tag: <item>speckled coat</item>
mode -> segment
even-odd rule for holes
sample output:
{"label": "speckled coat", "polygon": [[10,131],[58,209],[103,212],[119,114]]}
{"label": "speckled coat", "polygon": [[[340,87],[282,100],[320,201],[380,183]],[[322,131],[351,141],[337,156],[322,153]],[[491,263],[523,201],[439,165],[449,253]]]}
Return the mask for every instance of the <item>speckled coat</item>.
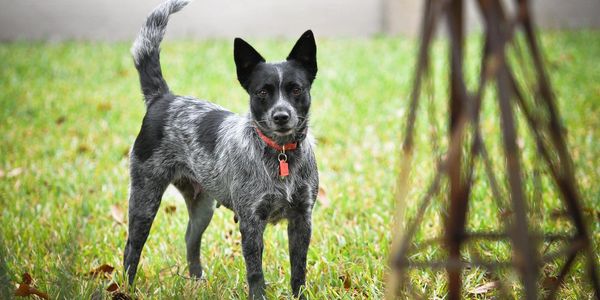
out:
{"label": "speckled coat", "polygon": [[[124,256],[124,266],[128,273],[130,283],[133,283],[142,250],[165,189],[171,184],[178,188],[186,202],[190,218],[186,232],[187,259],[191,276],[201,277],[200,250],[202,234],[211,220],[215,207],[222,205],[233,211],[239,223],[251,299],[264,297],[264,278],[262,269],[263,232],[267,223],[287,219],[290,257],[292,268],[291,284],[294,295],[298,295],[301,286],[305,284],[306,258],[311,232],[311,215],[318,189],[318,174],[314,151],[314,140],[308,128],[308,109],[310,105],[310,87],[316,74],[316,49],[312,32],[308,31],[301,37],[285,62],[269,64],[249,45],[240,39],[236,39],[235,55],[238,78],[251,97],[251,111],[245,115],[238,115],[210,102],[190,97],[173,95],[162,76],[159,58],[159,46],[165,31],[169,15],[181,9],[189,1],[169,0],[157,7],[149,16],[131,50],[138,70],[147,110],[130,155],[131,180],[129,206],[129,233]],[[257,128],[278,143],[297,142],[297,149],[288,152],[289,176],[279,177],[279,152],[270,147],[258,136]],[[283,110],[290,118],[285,124],[293,124],[288,134],[278,134],[281,124],[275,124],[272,115]]]}

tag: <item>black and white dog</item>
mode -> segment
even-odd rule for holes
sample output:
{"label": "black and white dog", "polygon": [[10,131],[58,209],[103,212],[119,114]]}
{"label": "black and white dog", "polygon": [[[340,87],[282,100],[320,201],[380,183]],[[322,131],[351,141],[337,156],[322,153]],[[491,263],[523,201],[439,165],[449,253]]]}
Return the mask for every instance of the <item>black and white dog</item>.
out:
{"label": "black and white dog", "polygon": [[182,9],[189,1],[181,0],[168,0],[157,7],[148,17],[131,50],[139,76],[147,111],[131,152],[130,162],[129,234],[124,255],[124,266],[131,284],[134,280],[141,253],[166,188],[171,183],[179,190],[185,199],[189,215],[189,220],[185,237],[190,275],[201,278],[200,248],[202,235],[211,220],[215,207],[222,205],[232,210],[239,221],[250,298],[263,298],[265,285],[262,268],[263,232],[267,223],[287,219],[291,268],[291,284],[293,293],[296,297],[305,282],[307,252],[311,235],[311,214],[318,190],[318,173],[313,148],[313,139],[308,130],[309,109],[311,102],[310,90],[317,71],[315,40],[311,31],[305,32],[296,43],[285,62],[266,63],[262,56],[242,39],[236,38],[234,42],[234,57],[239,81],[250,97],[250,111],[245,117],[234,114],[217,105],[190,97],[173,95],[162,76],[159,58],[159,46],[164,35],[169,15]]}

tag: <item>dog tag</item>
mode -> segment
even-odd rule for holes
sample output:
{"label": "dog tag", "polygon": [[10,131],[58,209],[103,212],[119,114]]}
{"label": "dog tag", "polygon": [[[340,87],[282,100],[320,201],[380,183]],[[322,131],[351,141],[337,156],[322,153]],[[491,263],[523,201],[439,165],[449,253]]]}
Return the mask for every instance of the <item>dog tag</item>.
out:
{"label": "dog tag", "polygon": [[281,177],[285,177],[289,175],[288,163],[284,160],[280,160],[279,163],[279,172]]}

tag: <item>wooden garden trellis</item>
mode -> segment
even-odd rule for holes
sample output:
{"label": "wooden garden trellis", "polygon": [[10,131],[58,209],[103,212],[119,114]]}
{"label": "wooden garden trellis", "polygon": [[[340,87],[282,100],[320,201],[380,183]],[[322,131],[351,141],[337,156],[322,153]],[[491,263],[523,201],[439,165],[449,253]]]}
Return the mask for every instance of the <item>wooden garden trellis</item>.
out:
{"label": "wooden garden trellis", "polygon": [[[516,13],[512,17],[506,14],[501,0],[474,0],[484,22],[485,34],[477,89],[473,92],[467,89],[463,75],[464,39],[464,0],[425,0],[418,58],[410,103],[410,109],[403,144],[403,156],[397,183],[398,210],[396,219],[387,296],[392,299],[407,286],[406,272],[412,268],[441,268],[447,271],[448,299],[460,299],[462,283],[461,272],[466,266],[477,266],[493,270],[500,268],[512,268],[518,272],[525,299],[536,299],[540,296],[538,291],[539,271],[544,264],[565,257],[565,262],[546,298],[553,300],[578,255],[584,256],[587,275],[596,299],[600,299],[600,286],[593,247],[585,224],[571,158],[565,140],[557,106],[544,66],[532,19],[528,0],[515,0]],[[436,27],[443,17],[447,22],[450,53],[449,96],[449,143],[446,155],[439,158],[435,175],[425,194],[418,204],[416,216],[401,228],[413,153],[415,124],[423,80],[429,76],[431,43]],[[469,232],[465,227],[473,179],[474,164],[477,159],[482,162],[494,200],[501,205],[502,195],[480,131],[480,113],[483,89],[488,84],[495,84],[496,88],[508,184],[509,215],[505,223],[506,232]],[[575,229],[574,234],[538,234],[530,230],[521,159],[517,144],[516,109],[522,113],[542,161],[549,172],[557,189],[569,220]],[[439,193],[443,176],[448,180],[447,208],[443,237],[414,246],[412,240],[421,223],[426,209],[435,195]],[[475,239],[482,240],[509,240],[512,248],[512,259],[508,261],[487,261],[478,258],[466,263],[461,257],[461,247]],[[508,60],[506,51],[519,31],[523,34],[527,52],[531,57],[534,73],[530,90],[521,86]],[[412,261],[408,255],[428,245],[440,243],[447,249],[448,259],[437,261]],[[551,242],[559,240],[564,243],[562,249],[542,255],[535,245],[538,240]],[[526,102],[528,94],[537,101],[535,107]],[[500,287],[501,295],[508,296],[505,287]]]}

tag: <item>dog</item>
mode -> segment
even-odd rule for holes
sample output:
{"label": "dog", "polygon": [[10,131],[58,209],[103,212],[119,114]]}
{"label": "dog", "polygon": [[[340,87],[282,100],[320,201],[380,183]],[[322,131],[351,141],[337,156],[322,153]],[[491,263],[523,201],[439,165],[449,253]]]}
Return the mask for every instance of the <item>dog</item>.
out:
{"label": "dog", "polygon": [[250,112],[245,115],[237,115],[215,104],[187,96],[177,96],[171,92],[162,74],[159,57],[160,47],[170,15],[182,9],[190,1],[180,0],[169,0],[161,4],[150,13],[131,49],[146,107],[146,113],[130,154],[129,231],[124,253],[124,265],[129,283],[133,284],[141,253],[166,188],[172,183],[181,193],[186,202],[189,218],[185,236],[189,274],[200,279],[203,274],[200,257],[202,235],[212,219],[215,208],[222,205],[232,210],[241,233],[243,254],[246,265],[246,273],[250,299],[262,299],[265,295],[265,283],[262,267],[263,233],[267,224],[287,219],[291,270],[291,287],[294,296],[304,298],[300,291],[305,284],[307,255],[312,231],[311,215],[318,191],[319,179],[314,150],[314,139],[308,129],[312,84],[317,74],[316,45],[312,31],[308,30],[298,39],[285,61],[270,64],[250,45],[239,37],[234,40],[234,57],[238,81],[249,96]]}

